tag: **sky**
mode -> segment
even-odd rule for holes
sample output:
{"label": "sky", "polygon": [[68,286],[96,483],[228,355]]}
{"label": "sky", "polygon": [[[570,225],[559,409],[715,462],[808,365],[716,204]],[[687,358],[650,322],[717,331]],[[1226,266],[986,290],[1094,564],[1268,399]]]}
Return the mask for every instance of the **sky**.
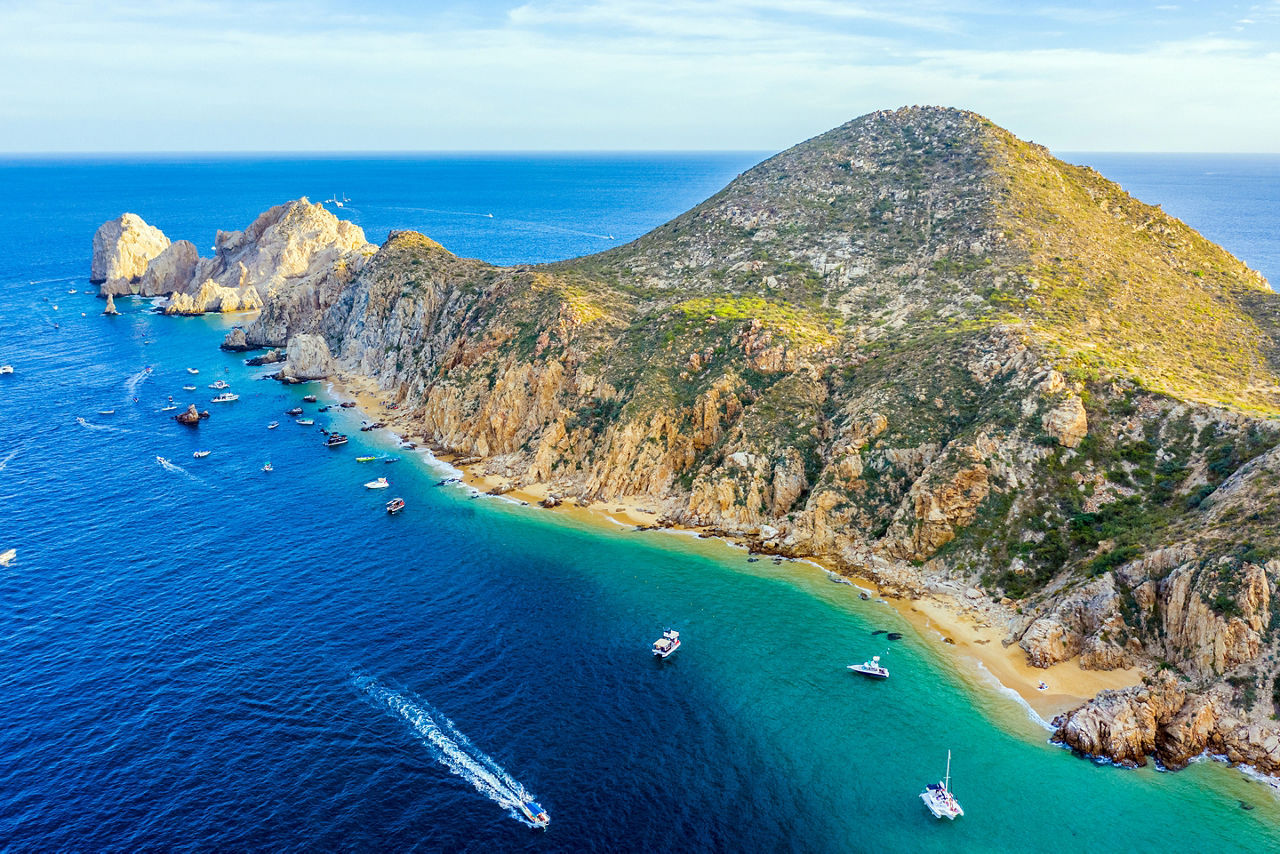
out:
{"label": "sky", "polygon": [[666,4],[647,0],[336,3],[325,0],[131,0],[64,2],[0,0],[0,152],[638,150],[779,150],[870,111],[920,103],[964,107],[1057,151],[1167,151],[1280,152],[1280,0],[1245,2],[1190,0],[1025,3],[996,0],[714,0]]}

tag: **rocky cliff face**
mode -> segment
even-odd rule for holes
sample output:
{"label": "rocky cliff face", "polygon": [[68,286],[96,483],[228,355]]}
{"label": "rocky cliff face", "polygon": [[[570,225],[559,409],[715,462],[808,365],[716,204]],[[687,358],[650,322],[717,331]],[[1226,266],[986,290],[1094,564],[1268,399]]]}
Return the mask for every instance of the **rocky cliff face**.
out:
{"label": "rocky cliff face", "polygon": [[[146,296],[170,296],[164,313],[189,315],[210,312],[256,311],[267,308],[246,331],[250,345],[283,344],[292,332],[300,331],[330,305],[374,251],[358,226],[338,219],[321,206],[302,199],[268,209],[243,231],[217,233],[214,257],[201,260],[193,243],[181,240],[171,244],[162,232],[129,213],[100,227],[94,239],[93,274],[95,282],[101,277],[103,295],[131,293]],[[272,297],[264,304],[263,294]]]}
{"label": "rocky cliff face", "polygon": [[[1072,167],[968,112],[914,108],[868,115],[771,158],[689,213],[614,251],[546,266],[499,268],[459,258],[420,234],[397,232],[374,254],[327,221],[322,234],[332,253],[259,252],[311,206],[298,202],[270,210],[242,235],[219,239],[222,276],[243,262],[242,283],[266,276],[263,313],[245,332],[248,344],[289,345],[290,363],[302,336],[318,336],[341,370],[373,377],[436,449],[474,458],[514,485],[545,482],[559,495],[593,499],[640,497],[670,520],[740,537],[760,551],[821,558],[907,596],[941,582],[1004,602],[1010,637],[1037,667],[1076,657],[1084,667],[1172,667],[1179,681],[1104,697],[1064,719],[1060,736],[1075,747],[1128,761],[1216,744],[1277,771],[1269,745],[1277,646],[1270,597],[1280,566],[1280,423],[1280,299],[1237,259],[1088,170]],[[308,365],[326,354],[309,345]]]}
{"label": "rocky cliff face", "polygon": [[90,281],[100,285],[100,296],[139,294],[140,284],[150,261],[164,253],[171,243],[160,230],[148,224],[135,214],[125,213],[99,227],[93,238]]}

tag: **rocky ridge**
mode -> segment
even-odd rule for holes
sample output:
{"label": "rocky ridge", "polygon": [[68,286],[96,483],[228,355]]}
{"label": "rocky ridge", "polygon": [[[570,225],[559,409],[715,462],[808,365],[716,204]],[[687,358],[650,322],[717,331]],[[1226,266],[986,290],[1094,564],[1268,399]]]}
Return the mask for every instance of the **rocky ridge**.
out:
{"label": "rocky ridge", "polygon": [[[1058,721],[1058,737],[1078,750],[1134,763],[1151,754],[1172,765],[1205,748],[1277,773],[1272,714],[1280,698],[1274,586],[1280,575],[1280,301],[1257,274],[1185,226],[1087,170],[1064,163],[971,113],[932,107],[867,115],[769,159],[693,210],[618,250],[556,264],[502,268],[456,257],[423,234],[396,232],[372,255],[353,247],[303,287],[263,288],[264,310],[235,345],[287,347],[296,371],[338,370],[373,378],[436,450],[472,459],[513,486],[546,483],[555,495],[583,500],[641,497],[670,521],[745,539],[756,551],[818,558],[906,597],[942,587],[976,591],[1036,667],[1077,657],[1084,668],[1144,667],[1150,683],[1126,692],[1106,693]],[[264,230],[227,242],[227,252],[251,253]]]}

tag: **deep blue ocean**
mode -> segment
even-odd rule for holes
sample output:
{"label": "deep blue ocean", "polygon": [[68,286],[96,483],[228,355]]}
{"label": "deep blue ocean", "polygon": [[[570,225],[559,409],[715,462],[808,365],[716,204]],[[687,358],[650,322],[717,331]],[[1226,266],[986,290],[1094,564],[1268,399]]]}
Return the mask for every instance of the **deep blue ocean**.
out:
{"label": "deep blue ocean", "polygon": [[[600,250],[632,238],[707,197],[760,156],[745,154],[502,157],[32,160],[0,161],[9,225],[0,235],[0,360],[16,370],[0,379],[0,550],[18,554],[0,576],[0,851],[930,851],[945,852],[1256,851],[1280,849],[1280,803],[1269,789],[1216,762],[1172,774],[1101,767],[1052,746],[1026,710],[898,616],[804,563],[747,562],[743,552],[710,540],[609,528],[435,484],[448,472],[382,434],[358,432],[360,412],[336,409],[303,428],[283,413],[309,391],[335,402],[324,384],[284,388],[216,346],[236,317],[161,318],[142,300],[119,300],[123,315],[106,319],[86,280],[93,230],[126,209],[207,252],[216,229],[244,228],[265,207],[296,197],[349,196],[344,212],[378,242],[393,228],[418,228],[459,254],[500,262],[552,260]],[[1159,202],[1279,281],[1280,159],[1079,155],[1147,202]],[[916,794],[940,775],[950,748],[954,788],[968,815],[952,824],[929,817]],[[851,677],[844,666],[885,650],[878,628],[906,633],[887,653],[893,679],[877,684]],[[161,411],[170,396],[214,410],[198,429],[182,428]],[[516,820],[513,798],[536,797],[553,818],[545,833]],[[684,648],[660,664],[648,646],[669,625],[683,631]],[[382,511],[387,495],[361,486],[382,474],[409,506],[396,518]],[[227,379],[240,401],[208,405],[215,379]],[[320,425],[352,434],[348,447],[322,448]],[[395,464],[355,462],[360,454],[400,456]]]}

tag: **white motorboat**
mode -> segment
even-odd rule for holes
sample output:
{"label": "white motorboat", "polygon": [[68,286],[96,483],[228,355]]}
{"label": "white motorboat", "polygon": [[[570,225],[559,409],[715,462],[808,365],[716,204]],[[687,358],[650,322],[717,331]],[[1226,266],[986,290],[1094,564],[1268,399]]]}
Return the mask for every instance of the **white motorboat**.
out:
{"label": "white motorboat", "polygon": [[175,405],[170,405],[162,407],[160,411],[164,412],[173,411],[179,408]]}
{"label": "white motorboat", "polygon": [[389,483],[386,477],[380,477],[372,481],[367,482],[363,485],[368,489],[384,489],[389,487]]}
{"label": "white motorboat", "polygon": [[272,463],[268,462],[263,465],[261,470],[264,472],[269,472],[273,471]]}
{"label": "white motorboat", "polygon": [[880,664],[880,656],[872,656],[872,659],[861,664],[849,665],[847,669],[861,674],[870,678],[881,679],[887,679],[889,676],[889,671],[884,666]]}
{"label": "white motorboat", "polygon": [[313,426],[315,422],[314,423],[314,419],[308,418],[301,418],[295,420],[297,424],[304,426]]}
{"label": "white motorboat", "polygon": [[196,390],[196,385],[185,385],[181,388],[186,391],[192,391]]}
{"label": "white motorboat", "polygon": [[217,395],[210,400],[214,403],[231,402],[238,400],[239,396],[230,392],[224,392]]}
{"label": "white motorboat", "polygon": [[951,752],[948,750],[946,774],[943,781],[935,784],[929,784],[920,795],[921,799],[936,818],[947,818],[951,820],[964,815],[964,811],[949,789]]}
{"label": "white motorboat", "polygon": [[193,458],[200,459],[206,457],[212,452],[208,450],[198,450],[193,452]]}
{"label": "white motorboat", "polygon": [[7,375],[15,373],[12,365],[6,364],[4,365],[0,365],[0,375]]}
{"label": "white motorboat", "polygon": [[116,412],[113,408],[108,410],[101,410],[97,413],[100,415],[107,416],[112,415]]}
{"label": "white motorboat", "polygon": [[272,421],[267,425],[267,429],[272,430],[276,429],[278,426],[278,421]]}
{"label": "white motorboat", "polygon": [[406,505],[406,503],[403,498],[396,497],[386,503],[385,507],[388,514],[394,515],[404,509]]}
{"label": "white motorboat", "polygon": [[187,369],[186,369],[189,374],[195,375],[199,373],[198,369],[188,367]]}
{"label": "white motorboat", "polygon": [[225,380],[219,379],[213,383],[208,386],[211,389],[218,390],[229,389],[229,384]]}
{"label": "white motorboat", "polygon": [[665,659],[678,650],[681,644],[679,632],[675,630],[665,630],[660,638],[653,643],[652,650],[655,656]]}

